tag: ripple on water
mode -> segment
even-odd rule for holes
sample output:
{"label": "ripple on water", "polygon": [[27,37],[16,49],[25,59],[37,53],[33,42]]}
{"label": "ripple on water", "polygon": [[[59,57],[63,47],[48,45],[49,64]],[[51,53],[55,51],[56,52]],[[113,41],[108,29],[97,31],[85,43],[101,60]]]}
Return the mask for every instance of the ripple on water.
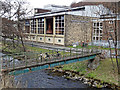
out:
{"label": "ripple on water", "polygon": [[54,76],[56,75],[52,76],[52,74],[51,74],[46,70],[38,70],[40,71],[36,71],[23,74],[16,76],[15,77],[15,81],[18,82],[16,81],[20,81],[22,82],[20,87],[24,87],[22,86],[26,83],[24,82],[27,82],[27,88],[87,88],[88,86],[83,84],[79,81],[76,81],[68,80],[63,77],[59,76]]}

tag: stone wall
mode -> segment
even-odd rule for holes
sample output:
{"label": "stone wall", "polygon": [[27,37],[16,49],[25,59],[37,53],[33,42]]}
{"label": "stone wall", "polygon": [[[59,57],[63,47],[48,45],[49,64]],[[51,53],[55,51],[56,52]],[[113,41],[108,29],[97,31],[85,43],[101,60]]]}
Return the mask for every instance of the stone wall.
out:
{"label": "stone wall", "polygon": [[86,17],[73,15],[65,15],[65,46],[72,45],[72,43],[85,41],[85,42],[89,41],[90,43],[91,39],[92,27],[92,25],[90,17]]}
{"label": "stone wall", "polygon": [[[107,41],[109,37],[110,39],[112,34],[112,37],[115,41],[115,23],[114,19],[112,24],[108,23],[111,21],[109,20],[105,21],[103,21],[103,31],[102,40],[106,40]],[[120,20],[117,20],[116,25],[117,32],[118,40],[119,42],[120,40]],[[109,31],[112,30],[114,31]]]}

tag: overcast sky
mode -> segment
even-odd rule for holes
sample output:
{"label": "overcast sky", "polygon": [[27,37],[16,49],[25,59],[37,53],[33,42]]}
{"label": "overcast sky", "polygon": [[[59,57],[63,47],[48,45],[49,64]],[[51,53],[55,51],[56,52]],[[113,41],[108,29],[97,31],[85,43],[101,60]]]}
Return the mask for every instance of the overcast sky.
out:
{"label": "overcast sky", "polygon": [[46,5],[50,4],[61,5],[65,5],[69,6],[72,2],[78,2],[83,0],[26,0],[30,3],[30,7],[31,6],[34,8],[43,8],[45,4]]}
{"label": "overcast sky", "polygon": [[82,1],[91,2],[109,2],[113,1],[111,2],[119,1],[120,1],[120,0],[28,0],[26,1],[30,2],[30,6],[32,6],[32,8],[43,8],[45,4],[46,5],[50,4],[61,5],[65,5],[69,6],[72,2],[78,2]]}

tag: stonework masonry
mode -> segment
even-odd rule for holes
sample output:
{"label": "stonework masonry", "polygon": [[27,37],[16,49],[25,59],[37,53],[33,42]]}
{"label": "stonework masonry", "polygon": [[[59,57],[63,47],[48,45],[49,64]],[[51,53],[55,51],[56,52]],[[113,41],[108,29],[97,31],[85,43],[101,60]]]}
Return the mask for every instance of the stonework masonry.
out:
{"label": "stonework masonry", "polygon": [[72,45],[72,43],[78,42],[82,42],[82,41],[86,42],[90,42],[91,40],[92,26],[91,18],[90,17],[86,17],[73,15],[65,15],[65,46]]}
{"label": "stonework masonry", "polygon": [[[107,20],[109,21],[104,21],[103,24],[103,31],[102,40],[108,40],[108,38],[111,38],[111,35],[114,40],[115,40],[115,22],[114,20],[112,24],[108,23],[111,21]],[[118,39],[116,40],[120,41],[120,20],[117,20],[116,25],[117,35]],[[114,31],[111,31],[112,30]]]}

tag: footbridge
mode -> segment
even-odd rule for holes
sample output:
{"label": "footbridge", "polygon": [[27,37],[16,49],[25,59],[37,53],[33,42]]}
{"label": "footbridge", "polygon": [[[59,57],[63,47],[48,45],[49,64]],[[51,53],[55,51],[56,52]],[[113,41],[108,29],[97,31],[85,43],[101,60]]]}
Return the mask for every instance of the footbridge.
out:
{"label": "footbridge", "polygon": [[75,49],[68,49],[70,50],[61,49],[57,50],[59,49],[55,50],[53,50],[37,52],[24,52],[20,53],[12,54],[5,55],[1,57],[2,63],[2,67],[1,71],[2,73],[6,73],[12,75],[17,75],[19,74],[37,70],[44,69],[56,66],[72,63],[80,61],[89,60],[94,59],[98,54],[99,56],[100,52],[96,50],[82,50],[82,51],[78,49],[79,50]]}

